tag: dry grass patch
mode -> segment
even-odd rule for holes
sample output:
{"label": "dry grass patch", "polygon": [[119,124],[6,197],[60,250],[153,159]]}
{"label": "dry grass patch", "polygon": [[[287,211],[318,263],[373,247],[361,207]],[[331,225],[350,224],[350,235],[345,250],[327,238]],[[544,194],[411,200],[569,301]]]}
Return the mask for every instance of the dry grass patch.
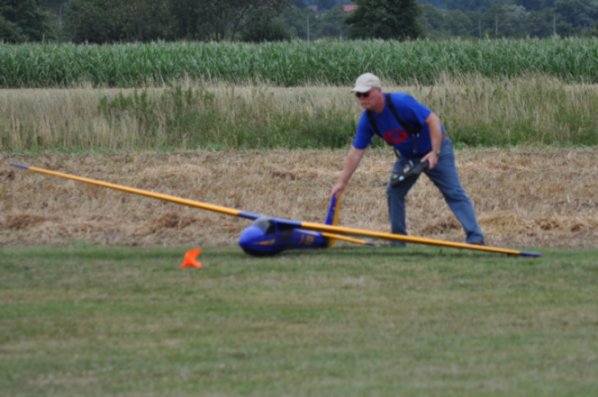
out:
{"label": "dry grass patch", "polygon": [[[179,150],[259,148],[341,148],[350,143],[361,108],[351,93],[349,86],[325,86],[279,87],[263,85],[238,86],[225,83],[205,83],[182,80],[173,86],[149,86],[136,89],[94,89],[90,88],[21,90],[0,90],[0,151],[9,152],[56,149],[70,151],[84,149],[95,150],[132,151],[174,148]],[[523,144],[596,145],[595,110],[598,105],[598,85],[570,84],[545,75],[532,75],[500,81],[469,74],[462,77],[441,77],[432,85],[402,86],[384,85],[387,91],[407,91],[440,115],[456,142],[463,142],[470,146],[498,147],[515,146]]]}
{"label": "dry grass patch", "polygon": [[[15,161],[148,190],[259,213],[308,221],[322,221],[327,207],[329,190],[338,176],[345,150],[245,151],[118,154],[50,154],[4,158],[3,163]],[[76,241],[113,245],[180,245],[185,244],[226,245],[234,243],[247,221],[69,181],[4,168],[1,172],[0,201],[0,245],[66,244]],[[598,148],[586,149],[471,149],[457,151],[457,158],[463,184],[473,200],[482,227],[490,244],[504,246],[567,247],[595,247],[598,242],[598,203],[594,195],[598,188]],[[385,185],[393,160],[393,154],[387,150],[369,150],[344,196],[341,224],[383,231],[388,230]],[[411,192],[408,201],[408,225],[412,235],[456,241],[463,241],[462,231],[437,189],[423,176]]]}

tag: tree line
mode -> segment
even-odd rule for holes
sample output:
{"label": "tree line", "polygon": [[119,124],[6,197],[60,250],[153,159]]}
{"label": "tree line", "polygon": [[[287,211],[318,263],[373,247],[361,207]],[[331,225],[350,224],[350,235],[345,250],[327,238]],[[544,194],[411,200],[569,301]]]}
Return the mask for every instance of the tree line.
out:
{"label": "tree line", "polygon": [[598,0],[421,0],[424,28],[433,37],[509,37],[513,38],[534,37],[544,38],[557,35],[562,37],[575,36],[598,36]]}
{"label": "tree line", "polygon": [[336,0],[128,0],[124,2],[120,0],[0,0],[0,41],[15,43],[43,41],[62,41],[80,43],[98,43],[165,40],[234,41],[260,42],[298,39],[307,40],[326,38],[359,39],[364,38],[396,39],[466,37],[505,37],[598,36],[598,0],[358,0],[354,1]]}

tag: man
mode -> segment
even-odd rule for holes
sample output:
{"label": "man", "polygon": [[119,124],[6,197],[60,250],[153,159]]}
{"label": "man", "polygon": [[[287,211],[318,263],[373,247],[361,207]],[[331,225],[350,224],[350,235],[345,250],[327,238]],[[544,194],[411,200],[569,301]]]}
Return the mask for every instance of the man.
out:
{"label": "man", "polygon": [[[381,136],[387,144],[392,145],[398,158],[393,167],[393,174],[399,172],[409,163],[428,162],[428,167],[423,171],[442,193],[447,204],[461,224],[466,234],[466,242],[472,244],[484,244],[484,236],[478,224],[472,203],[461,185],[455,163],[455,159],[451,141],[447,135],[438,116],[406,93],[383,94],[379,77],[369,73],[365,73],[358,77],[353,90],[364,110],[358,123],[357,132],[350,150],[345,158],[343,168],[338,181],[331,190],[331,195],[343,192],[364,155],[366,149],[370,144],[374,134]],[[387,194],[387,201],[392,232],[407,235],[407,230],[405,219],[405,197],[420,175],[415,175],[397,184],[388,183]],[[400,242],[394,245],[405,245]]]}

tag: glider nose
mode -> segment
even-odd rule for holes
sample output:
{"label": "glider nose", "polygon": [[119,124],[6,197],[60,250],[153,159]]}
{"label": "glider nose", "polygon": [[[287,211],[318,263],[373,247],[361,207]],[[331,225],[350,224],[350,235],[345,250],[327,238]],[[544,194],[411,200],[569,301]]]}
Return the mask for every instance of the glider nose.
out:
{"label": "glider nose", "polygon": [[251,244],[263,238],[264,232],[259,228],[255,226],[251,225],[243,230],[239,238],[239,244],[242,246]]}
{"label": "glider nose", "polygon": [[280,247],[277,243],[275,236],[267,233],[260,227],[253,224],[244,229],[239,238],[239,244],[244,251],[249,254],[258,256],[273,255],[281,251]]}

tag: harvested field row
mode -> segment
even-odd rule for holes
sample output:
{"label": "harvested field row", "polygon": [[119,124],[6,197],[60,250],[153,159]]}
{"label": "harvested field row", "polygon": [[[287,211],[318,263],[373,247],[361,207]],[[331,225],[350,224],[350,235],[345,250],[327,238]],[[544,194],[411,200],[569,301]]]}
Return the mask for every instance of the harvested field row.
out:
{"label": "harvested field row", "polygon": [[[241,230],[248,225],[247,221],[169,203],[27,172],[9,167],[8,162],[19,162],[129,186],[249,211],[308,221],[322,221],[327,207],[329,189],[337,179],[346,150],[271,151],[196,152],[115,154],[47,154],[35,156],[3,156],[0,172],[0,246],[63,245],[80,242],[104,245],[195,245],[208,246],[234,244]],[[463,184],[474,202],[480,223],[491,245],[513,247],[598,247],[598,161],[598,148],[584,149],[468,149],[456,151]],[[375,149],[368,152],[344,196],[341,223],[349,226],[388,231],[385,194],[385,185],[393,159],[392,151]],[[410,193],[408,205],[408,224],[412,235],[454,241],[463,241],[463,232],[437,190],[423,177]]]}

